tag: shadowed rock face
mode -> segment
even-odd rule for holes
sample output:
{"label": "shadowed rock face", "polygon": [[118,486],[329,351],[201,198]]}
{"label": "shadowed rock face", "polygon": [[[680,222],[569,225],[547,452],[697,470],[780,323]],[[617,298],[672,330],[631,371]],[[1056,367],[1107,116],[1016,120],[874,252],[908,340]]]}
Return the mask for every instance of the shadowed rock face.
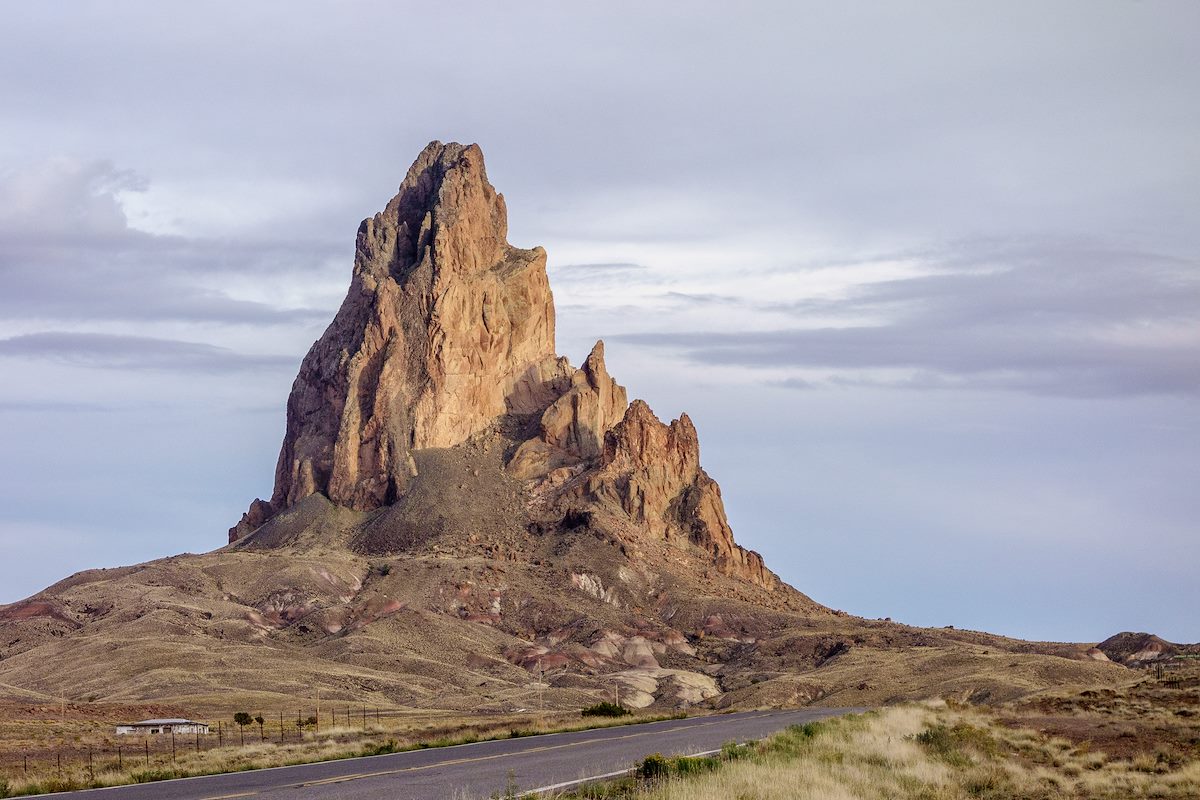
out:
{"label": "shadowed rock face", "polygon": [[686,549],[696,548],[722,572],[772,590],[780,583],[758,556],[735,545],[716,483],[700,468],[698,436],[687,415],[665,426],[641,400],[629,405],[626,390],[607,373],[601,341],[577,370],[555,354],[553,302],[543,249],[524,250],[508,245],[505,202],[488,181],[479,147],[433,142],[418,156],[397,193],[382,212],[360,224],[351,287],[333,322],[305,357],[287,403],[287,426],[270,501],[256,500],[229,536],[234,542],[306,497],[319,492],[337,505],[364,512],[397,503],[418,473],[414,451],[458,446],[508,415],[538,415],[537,435],[517,445],[505,469],[542,502],[571,501],[591,504],[652,537]]}
{"label": "shadowed rock face", "polygon": [[539,435],[521,444],[508,465],[510,472],[520,478],[527,479],[544,477],[552,471],[598,457],[603,450],[605,435],[623,416],[628,404],[625,388],[610,377],[605,366],[603,342],[597,342],[581,368],[572,373],[568,388],[546,408],[540,419]]}

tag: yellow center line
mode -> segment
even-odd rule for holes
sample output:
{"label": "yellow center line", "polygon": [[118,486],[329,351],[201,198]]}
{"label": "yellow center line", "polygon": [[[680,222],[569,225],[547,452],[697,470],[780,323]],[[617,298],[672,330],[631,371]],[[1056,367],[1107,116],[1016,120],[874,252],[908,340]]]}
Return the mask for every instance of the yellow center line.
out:
{"label": "yellow center line", "polygon": [[244,792],[246,793],[230,794],[203,798],[203,800],[232,800],[235,798],[243,798],[257,795],[259,792]]}
{"label": "yellow center line", "polygon": [[619,736],[525,749],[514,752],[462,758],[442,761],[430,764],[366,773],[360,773],[295,784],[292,788],[299,788],[332,784],[367,778],[372,778],[462,764],[478,762],[593,744],[597,744],[687,730],[720,724],[724,719],[671,729],[671,731],[646,731]]}

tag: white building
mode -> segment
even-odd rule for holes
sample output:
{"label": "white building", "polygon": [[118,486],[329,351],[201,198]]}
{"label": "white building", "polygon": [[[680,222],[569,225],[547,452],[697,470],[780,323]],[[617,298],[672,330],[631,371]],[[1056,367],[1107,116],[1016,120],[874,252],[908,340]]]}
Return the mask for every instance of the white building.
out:
{"label": "white building", "polygon": [[150,719],[134,723],[117,725],[115,731],[117,735],[143,734],[147,735],[170,734],[209,734],[209,728],[207,724],[185,719]]}

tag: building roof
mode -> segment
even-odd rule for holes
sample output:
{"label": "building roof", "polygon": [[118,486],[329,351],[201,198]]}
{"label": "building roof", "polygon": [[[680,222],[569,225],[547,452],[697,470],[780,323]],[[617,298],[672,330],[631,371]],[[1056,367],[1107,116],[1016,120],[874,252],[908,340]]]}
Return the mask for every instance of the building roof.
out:
{"label": "building roof", "polygon": [[205,724],[186,719],[150,719],[128,724],[130,725],[139,726],[160,726],[162,725]]}

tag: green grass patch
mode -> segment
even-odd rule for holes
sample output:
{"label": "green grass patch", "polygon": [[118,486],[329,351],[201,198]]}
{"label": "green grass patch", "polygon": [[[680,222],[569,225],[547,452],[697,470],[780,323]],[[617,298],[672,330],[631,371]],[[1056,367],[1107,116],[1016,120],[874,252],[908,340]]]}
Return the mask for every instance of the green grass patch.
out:
{"label": "green grass patch", "polygon": [[915,735],[914,740],[934,756],[953,766],[964,767],[972,765],[979,759],[993,759],[999,752],[999,744],[987,730],[963,723],[958,723],[952,726],[941,724],[935,725]]}

